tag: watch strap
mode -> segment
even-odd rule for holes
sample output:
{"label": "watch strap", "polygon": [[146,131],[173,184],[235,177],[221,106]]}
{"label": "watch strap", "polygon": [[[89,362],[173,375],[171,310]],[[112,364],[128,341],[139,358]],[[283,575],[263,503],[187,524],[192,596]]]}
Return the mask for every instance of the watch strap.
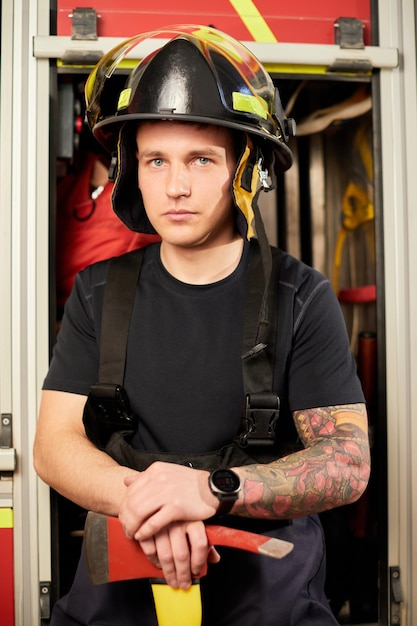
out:
{"label": "watch strap", "polygon": [[228,514],[231,510],[237,498],[232,499],[232,498],[228,499],[219,499],[219,505],[216,514],[216,516],[222,516]]}

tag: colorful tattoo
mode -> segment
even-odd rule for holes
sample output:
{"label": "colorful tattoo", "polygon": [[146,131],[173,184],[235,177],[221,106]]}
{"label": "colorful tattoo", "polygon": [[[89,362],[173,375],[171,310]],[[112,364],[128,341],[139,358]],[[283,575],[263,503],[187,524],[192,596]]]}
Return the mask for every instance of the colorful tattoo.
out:
{"label": "colorful tattoo", "polygon": [[357,404],[309,409],[295,412],[293,416],[299,436],[306,448],[266,465],[249,466],[243,469],[245,474],[244,491],[245,497],[243,514],[256,517],[275,518],[292,518],[319,512],[356,501],[366,488],[370,472],[370,457],[367,430],[367,420],[365,404]]}

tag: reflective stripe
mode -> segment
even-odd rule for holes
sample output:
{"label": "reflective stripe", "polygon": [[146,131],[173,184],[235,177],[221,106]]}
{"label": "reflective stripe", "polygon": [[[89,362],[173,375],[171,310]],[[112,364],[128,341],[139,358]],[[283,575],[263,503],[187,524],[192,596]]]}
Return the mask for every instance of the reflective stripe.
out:
{"label": "reflective stripe", "polygon": [[263,98],[254,96],[249,94],[243,94],[239,92],[232,92],[233,102],[233,110],[251,113],[255,114],[264,119],[267,119],[268,115],[268,106],[266,102]]}
{"label": "reflective stripe", "polygon": [[0,508],[0,528],[13,528],[13,510],[10,508]]}
{"label": "reflective stripe", "polygon": [[231,4],[245,25],[255,41],[260,42],[277,42],[277,39],[252,0],[229,0]]}

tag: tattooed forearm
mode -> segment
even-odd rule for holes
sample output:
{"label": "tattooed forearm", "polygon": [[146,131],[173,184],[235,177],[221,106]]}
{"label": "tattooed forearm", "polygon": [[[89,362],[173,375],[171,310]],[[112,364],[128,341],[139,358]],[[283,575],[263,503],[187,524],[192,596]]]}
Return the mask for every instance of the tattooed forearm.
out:
{"label": "tattooed forearm", "polygon": [[365,489],[369,478],[370,468],[370,459],[365,405],[359,404],[311,409],[295,412],[294,417],[297,429],[305,449],[266,465],[254,465],[239,469],[244,481],[244,502],[241,509],[235,511],[242,515],[269,518],[291,518],[322,511],[353,502],[358,499]]}

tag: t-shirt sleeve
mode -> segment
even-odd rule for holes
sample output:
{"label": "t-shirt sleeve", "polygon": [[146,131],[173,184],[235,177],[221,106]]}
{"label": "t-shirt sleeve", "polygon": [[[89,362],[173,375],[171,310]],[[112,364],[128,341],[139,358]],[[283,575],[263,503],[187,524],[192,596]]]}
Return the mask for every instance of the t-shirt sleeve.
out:
{"label": "t-shirt sleeve", "polygon": [[293,344],[289,368],[289,406],[292,411],[316,407],[349,404],[365,401],[357,372],[356,363],[350,348],[346,326],[339,303],[329,282],[324,279],[319,281],[308,295],[298,294],[293,333]]}
{"label": "t-shirt sleeve", "polygon": [[98,363],[97,320],[94,311],[94,293],[95,289],[91,287],[90,275],[88,271],[84,271],[81,275],[77,275],[72,291],[66,305],[61,327],[54,348],[49,370],[44,381],[43,389],[60,391],[88,395],[91,385],[97,382]]}

